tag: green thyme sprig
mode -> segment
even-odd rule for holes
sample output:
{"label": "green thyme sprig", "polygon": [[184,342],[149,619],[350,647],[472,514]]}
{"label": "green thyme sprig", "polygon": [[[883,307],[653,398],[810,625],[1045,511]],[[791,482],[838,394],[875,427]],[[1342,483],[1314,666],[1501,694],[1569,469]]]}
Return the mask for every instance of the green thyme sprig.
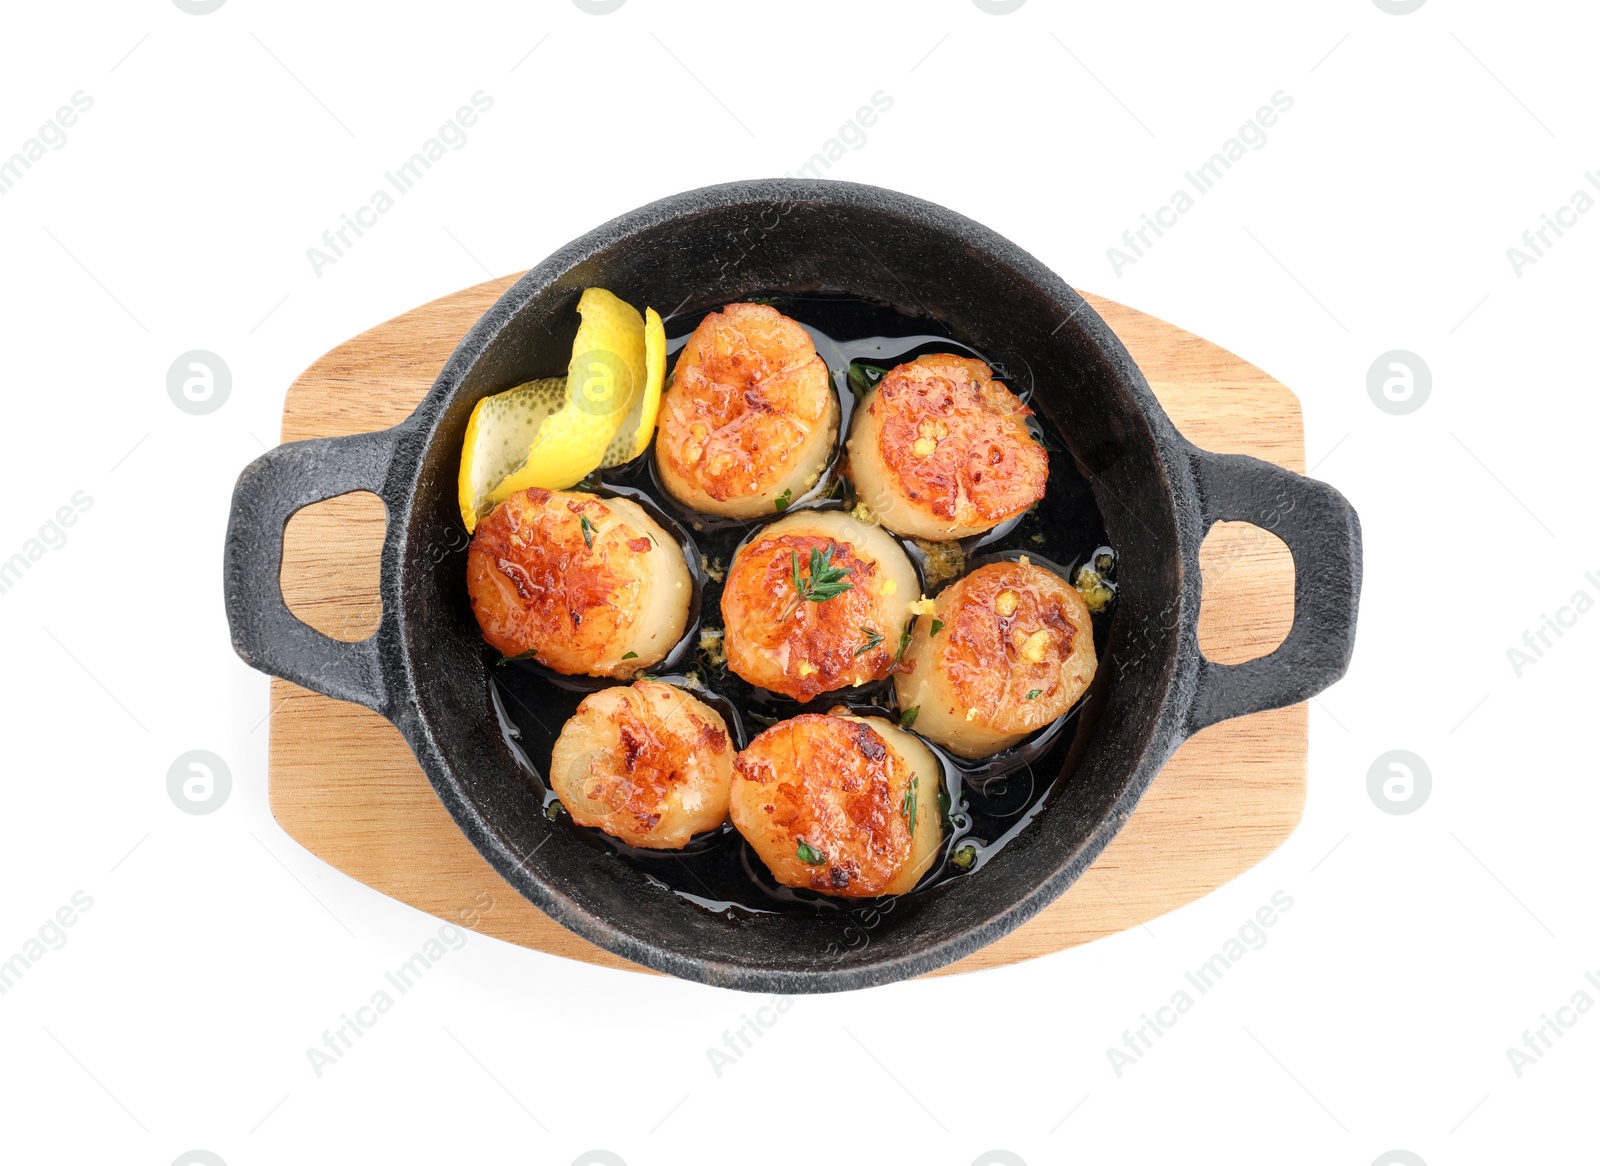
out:
{"label": "green thyme sprig", "polygon": [[853,653],[853,657],[857,657],[882,645],[884,637],[880,631],[863,625],[860,629],[866,637],[866,642]]}
{"label": "green thyme sprig", "polygon": [[903,627],[893,664],[898,665],[901,661],[912,637],[913,631],[920,617],[914,615]]}
{"label": "green thyme sprig", "polygon": [[873,389],[888,370],[881,366],[857,361],[850,364],[847,373],[848,385],[854,396],[859,400],[863,398]]}
{"label": "green thyme sprig", "polygon": [[830,546],[825,552],[813,545],[810,552],[809,577],[802,578],[797,551],[791,550],[792,578],[796,592],[803,600],[819,603],[824,602],[852,589],[853,585],[848,579],[850,572],[849,567],[832,567],[831,560],[834,548]]}
{"label": "green thyme sprig", "polygon": [[908,821],[908,831],[914,836],[916,831],[918,807],[917,802],[917,793],[920,779],[918,775],[913,775],[907,787],[902,800],[901,813]]}

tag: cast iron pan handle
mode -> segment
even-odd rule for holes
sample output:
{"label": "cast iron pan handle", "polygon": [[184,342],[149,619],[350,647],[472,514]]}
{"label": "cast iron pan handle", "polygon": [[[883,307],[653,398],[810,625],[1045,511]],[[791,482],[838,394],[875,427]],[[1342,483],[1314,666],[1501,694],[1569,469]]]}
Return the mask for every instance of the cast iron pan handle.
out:
{"label": "cast iron pan handle", "polygon": [[1245,521],[1274,533],[1288,545],[1295,565],[1294,621],[1284,642],[1269,655],[1237,665],[1219,665],[1202,658],[1196,693],[1189,716],[1190,734],[1222,720],[1298,703],[1325,689],[1345,673],[1353,648],[1362,571],[1360,523],[1352,505],[1333,487],[1252,457],[1218,454],[1190,448],[1200,494],[1204,532],[1218,521]]}
{"label": "cast iron pan handle", "polygon": [[285,526],[292,515],[306,506],[353,491],[368,490],[381,495],[400,430],[391,430],[289,443],[270,450],[242,471],[233,494],[224,553],[225,604],[234,648],[247,664],[328,696],[355,702],[387,715],[389,702],[375,638],[353,643],[341,642],[316,631],[288,611],[279,585]]}

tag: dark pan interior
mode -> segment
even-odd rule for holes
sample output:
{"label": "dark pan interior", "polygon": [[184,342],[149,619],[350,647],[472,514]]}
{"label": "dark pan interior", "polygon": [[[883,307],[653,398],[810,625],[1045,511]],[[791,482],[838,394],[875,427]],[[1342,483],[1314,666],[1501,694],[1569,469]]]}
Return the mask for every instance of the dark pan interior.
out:
{"label": "dark pan interior", "polygon": [[[475,843],[519,891],[576,932],[626,957],[688,978],[755,990],[813,991],[862,986],[918,974],[965,955],[1017,926],[1069,885],[1116,831],[1171,748],[1181,586],[1180,505],[1169,475],[1171,434],[1139,374],[1101,320],[1051,272],[993,233],[932,204],[850,184],[772,182],[713,188],[648,206],[579,240],[525,276],[462,343],[418,417],[425,446],[399,551],[401,623],[412,688],[403,721],[440,795]],[[577,841],[564,823],[547,821],[490,715],[481,641],[466,599],[455,485],[460,446],[470,411],[479,397],[565,368],[581,289],[594,284],[667,315],[713,308],[762,291],[844,292],[941,322],[953,335],[1034,379],[1036,408],[1068,442],[1070,453],[1091,483],[1118,558],[1118,613],[1068,768],[1072,776],[1033,824],[981,870],[924,896],[824,915],[774,915],[732,920],[700,909],[645,881],[634,869]]]}

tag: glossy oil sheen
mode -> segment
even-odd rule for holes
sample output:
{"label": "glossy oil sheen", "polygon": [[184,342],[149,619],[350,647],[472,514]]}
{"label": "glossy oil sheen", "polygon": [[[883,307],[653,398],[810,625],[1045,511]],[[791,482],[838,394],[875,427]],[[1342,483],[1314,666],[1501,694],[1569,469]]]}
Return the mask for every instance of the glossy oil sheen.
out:
{"label": "glossy oil sheen", "polygon": [[[695,586],[686,634],[651,675],[681,685],[721,711],[740,749],[772,721],[844,707],[854,714],[900,720],[891,679],[822,694],[806,704],[751,686],[700,647],[702,629],[720,628],[721,575],[740,546],[774,518],[808,508],[848,508],[853,500],[840,470],[856,399],[847,371],[853,361],[878,371],[936,351],[986,358],[982,352],[947,335],[937,324],[861,300],[839,296],[773,294],[755,297],[805,326],[829,370],[842,410],[835,456],[812,490],[766,520],[737,520],[700,514],[683,506],[664,489],[655,474],[653,448],[637,460],[594,477],[577,488],[629,497],[643,505],[683,546]],[[696,837],[682,851],[639,849],[571,820],[550,788],[545,769],[560,730],[586,694],[618,683],[610,678],[564,677],[530,661],[502,661],[486,647],[492,713],[549,816],[596,849],[695,906],[732,917],[781,912],[811,913],[859,909],[862,903],[780,886],[731,824]],[[1030,823],[1071,772],[1066,763],[1087,697],[1062,717],[1012,748],[979,760],[962,759],[927,741],[944,772],[944,855],[909,895],[938,894],[952,879],[981,878],[984,865]],[[1029,423],[1051,456],[1045,499],[1021,517],[962,541],[967,568],[1022,555],[1068,579],[1092,555],[1108,553],[1108,539],[1089,484],[1066,454],[1066,441],[1035,417]],[[1030,369],[1010,369],[989,360],[997,378],[1027,403],[1035,392]],[[667,319],[669,355],[677,353],[704,314]],[[1094,617],[1097,656],[1104,657],[1113,605]],[[900,539],[928,593],[922,549],[909,539]]]}

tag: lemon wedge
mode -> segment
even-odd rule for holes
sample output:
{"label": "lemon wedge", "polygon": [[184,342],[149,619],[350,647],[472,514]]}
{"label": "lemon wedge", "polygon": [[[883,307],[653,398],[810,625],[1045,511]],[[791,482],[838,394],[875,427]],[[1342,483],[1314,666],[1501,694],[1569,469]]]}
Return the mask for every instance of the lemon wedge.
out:
{"label": "lemon wedge", "polygon": [[656,424],[665,376],[666,346],[663,322],[654,309],[647,308],[645,314],[645,378],[644,387],[600,462],[600,468],[609,468],[626,463],[641,455],[648,446]]}
{"label": "lemon wedge", "polygon": [[529,382],[507,391],[484,398],[476,404],[466,431],[458,482],[459,504],[462,517],[469,533],[475,529],[476,521],[493,507],[489,500],[494,488],[526,463],[529,450],[545,420],[555,415],[565,405],[567,381],[563,376]]}
{"label": "lemon wedge", "polygon": [[567,377],[533,381],[480,400],[468,421],[458,481],[458,500],[464,524],[471,533],[478,519],[510,495],[525,488],[566,489],[597,468],[623,464],[640,455],[647,447],[656,422],[666,363],[664,327],[658,313],[648,308],[646,317],[604,288],[588,288],[581,295],[577,309],[582,319],[574,341]]}

